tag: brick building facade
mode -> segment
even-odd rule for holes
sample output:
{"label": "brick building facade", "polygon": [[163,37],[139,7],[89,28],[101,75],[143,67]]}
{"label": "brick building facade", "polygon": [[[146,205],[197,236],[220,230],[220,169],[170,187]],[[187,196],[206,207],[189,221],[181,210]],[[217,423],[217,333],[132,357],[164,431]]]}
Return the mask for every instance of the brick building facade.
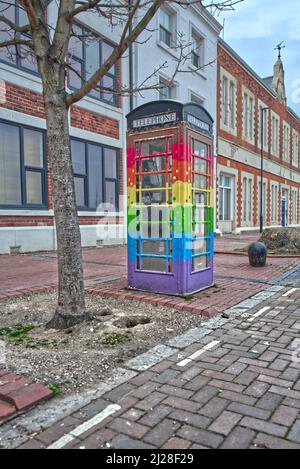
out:
{"label": "brick building facade", "polygon": [[[172,99],[203,104],[215,120],[216,104],[217,44],[221,26],[207,10],[194,5],[187,10],[175,5],[165,5],[152,20],[149,30],[154,31],[150,40],[148,30],[143,33],[141,40],[132,47],[132,65],[127,53],[117,66],[108,72],[103,84],[107,88],[130,85],[130,71],[133,88],[145,82],[149,89],[137,94],[131,99],[104,91],[94,91],[70,110],[70,132],[76,191],[83,246],[93,246],[104,243],[120,243],[126,239],[126,222],[124,214],[127,201],[125,180],[126,176],[126,117],[131,105],[135,107],[152,100]],[[6,49],[0,49],[0,253],[54,250],[56,246],[52,200],[51,176],[45,143],[46,125],[42,95],[42,87],[36,64],[30,58],[7,53]],[[70,42],[70,52],[73,68],[89,76],[98,63],[107,57],[112,47],[119,42],[121,30],[117,27],[111,28],[108,21],[92,13],[80,13],[74,26],[80,37],[95,35],[96,41],[82,41],[79,45],[73,37]],[[171,87],[168,83],[174,72],[174,59],[179,55],[171,46],[177,37],[178,31],[182,31],[193,47],[190,60],[184,62],[189,75],[179,74],[176,78],[176,83]],[[20,22],[20,12],[17,7],[18,0],[11,0],[11,5],[5,12],[13,22]],[[55,24],[57,12],[57,2],[51,2],[48,9],[48,24]],[[70,71],[67,84],[70,89],[78,88],[78,75]],[[2,41],[5,28],[0,22],[0,36]],[[153,72],[160,64],[164,64],[157,76]],[[99,50],[94,46],[99,42]],[[151,82],[146,80],[150,74]]]}
{"label": "brick building facade", "polygon": [[[30,58],[20,58],[4,49],[0,49],[0,253],[9,253],[19,249],[24,252],[29,251],[52,250],[56,247],[52,201],[51,175],[47,157],[45,139],[46,125],[42,94],[42,85],[36,66]],[[94,92],[70,109],[70,131],[77,201],[79,213],[83,246],[95,246],[96,244],[122,242],[125,236],[125,228],[123,212],[124,202],[124,150],[125,120],[121,97],[114,95]],[[118,32],[112,33],[109,27],[99,20],[98,16],[84,14],[79,18],[78,27],[87,30],[87,26],[96,37],[95,46],[84,52],[79,48],[88,47],[81,43],[74,46],[76,60],[82,61],[82,69],[86,68],[87,54],[91,53],[104,58],[118,42]],[[117,87],[121,82],[122,66],[121,62],[105,77]],[[14,20],[18,19],[17,7],[13,4],[6,13]],[[49,22],[55,19],[56,7],[53,1],[48,10]],[[76,77],[69,76],[68,85],[71,89],[75,87]],[[89,63],[97,63],[96,57],[91,55]]]}
{"label": "brick building facade", "polygon": [[[280,56],[275,64],[273,77],[262,79],[223,41],[219,39],[218,56],[218,86],[217,131],[218,138],[217,155],[217,228],[223,233],[257,230],[259,226],[261,209],[260,196],[262,190],[264,226],[299,226],[299,196],[300,184],[299,151],[300,119],[287,105],[284,82],[284,69]],[[264,162],[263,183],[261,185],[261,163],[262,145]]]}

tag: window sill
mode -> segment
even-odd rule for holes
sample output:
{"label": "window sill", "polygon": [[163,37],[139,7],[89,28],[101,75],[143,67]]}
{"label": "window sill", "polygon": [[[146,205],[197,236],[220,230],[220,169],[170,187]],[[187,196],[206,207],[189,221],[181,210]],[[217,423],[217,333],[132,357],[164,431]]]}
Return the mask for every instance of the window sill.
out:
{"label": "window sill", "polygon": [[164,50],[166,52],[170,55],[176,58],[177,60],[179,57],[179,56],[172,48],[168,46],[163,42],[159,40],[157,40],[157,46]]}
{"label": "window sill", "polygon": [[17,76],[24,78],[42,86],[42,83],[41,79],[39,75],[33,72],[31,73],[28,71],[21,69],[16,66],[10,65],[4,62],[0,61],[0,70],[2,70],[13,75],[14,77]]}
{"label": "window sill", "polygon": [[117,212],[104,212],[98,211],[100,212],[92,211],[94,212],[88,211],[84,211],[80,210],[79,212],[78,210],[78,217],[92,217],[96,218],[114,217],[123,217],[125,213],[116,211]]}
{"label": "window sill", "polygon": [[0,216],[21,216],[42,217],[51,217],[55,216],[53,210],[49,210],[41,209],[42,210],[34,209],[14,209],[10,208],[6,209],[2,208],[0,210]]}
{"label": "window sill", "polygon": [[202,78],[206,80],[207,80],[207,76],[205,72],[205,65],[201,66],[204,68],[197,69],[194,65],[190,63],[188,66],[188,67],[191,71],[192,72],[198,75]]}

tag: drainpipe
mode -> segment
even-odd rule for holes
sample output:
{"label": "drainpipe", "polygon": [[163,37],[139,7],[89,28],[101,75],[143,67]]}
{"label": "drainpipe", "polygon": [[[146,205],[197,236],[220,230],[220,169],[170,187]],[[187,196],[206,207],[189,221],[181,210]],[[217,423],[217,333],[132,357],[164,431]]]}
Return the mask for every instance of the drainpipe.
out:
{"label": "drainpipe", "polygon": [[[129,47],[129,89],[132,90],[133,88],[133,47],[132,43]],[[130,113],[133,109],[133,95],[134,94],[130,93],[130,102],[129,100]],[[129,35],[132,31],[132,23],[130,23],[129,28]],[[129,7],[131,4],[131,0],[128,0]]]}

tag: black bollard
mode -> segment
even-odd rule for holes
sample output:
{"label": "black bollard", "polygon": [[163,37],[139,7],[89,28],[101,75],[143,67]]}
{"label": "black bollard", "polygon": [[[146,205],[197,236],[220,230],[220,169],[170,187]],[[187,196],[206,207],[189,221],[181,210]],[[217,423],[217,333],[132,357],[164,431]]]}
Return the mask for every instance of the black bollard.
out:
{"label": "black bollard", "polygon": [[267,248],[264,243],[259,242],[255,242],[249,246],[248,252],[249,262],[251,266],[256,267],[263,267],[266,265],[267,253]]}

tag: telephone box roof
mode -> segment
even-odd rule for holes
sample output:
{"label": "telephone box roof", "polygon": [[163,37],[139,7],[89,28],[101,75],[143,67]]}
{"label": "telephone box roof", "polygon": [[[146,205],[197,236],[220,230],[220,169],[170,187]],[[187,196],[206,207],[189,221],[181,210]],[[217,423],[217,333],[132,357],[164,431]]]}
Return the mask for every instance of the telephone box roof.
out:
{"label": "telephone box roof", "polygon": [[214,122],[211,116],[203,106],[195,103],[183,103],[171,100],[160,100],[146,103],[136,108],[127,115],[128,129],[136,131],[155,126],[162,126],[184,122],[191,127],[198,131],[212,135]]}

